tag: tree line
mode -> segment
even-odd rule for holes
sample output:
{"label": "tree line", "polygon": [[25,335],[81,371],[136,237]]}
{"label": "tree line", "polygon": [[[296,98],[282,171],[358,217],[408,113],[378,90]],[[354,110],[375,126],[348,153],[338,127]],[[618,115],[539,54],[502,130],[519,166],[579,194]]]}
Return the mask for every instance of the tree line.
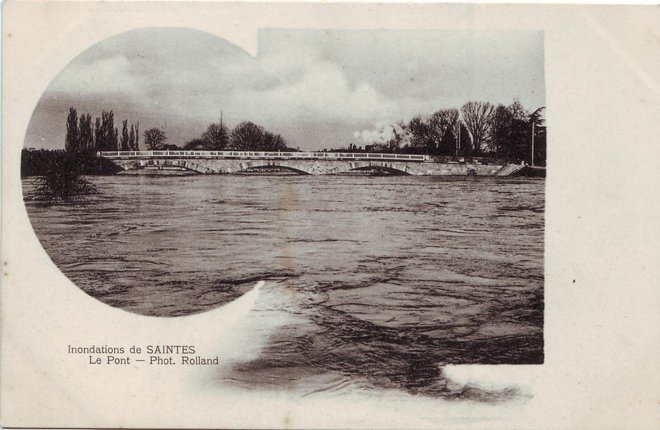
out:
{"label": "tree line", "polygon": [[103,111],[100,117],[96,117],[93,124],[90,113],[82,114],[79,118],[76,108],[70,107],[66,123],[65,150],[69,153],[84,153],[91,154],[97,151],[138,150],[139,146],[139,122],[132,124],[128,128],[128,120],[123,120],[121,135],[114,123],[114,115],[113,111]]}
{"label": "tree line", "polygon": [[[504,160],[531,161],[532,153],[531,146],[534,141],[534,164],[545,164],[546,152],[546,129],[542,115],[543,107],[531,112],[527,111],[518,100],[514,100],[509,106],[480,101],[469,101],[459,109],[441,109],[427,116],[418,115],[406,122],[400,121],[392,126],[391,137],[386,141],[375,142],[366,148],[371,151],[418,153],[440,156],[487,156]],[[113,111],[104,111],[93,122],[89,113],[78,116],[76,108],[71,107],[67,116],[65,146],[66,152],[92,154],[97,151],[120,151],[139,150],[140,141],[139,122],[129,126],[128,120],[122,120],[121,134],[115,125]],[[283,137],[249,121],[243,121],[231,130],[222,121],[218,123],[211,123],[200,136],[185,143],[182,149],[191,150],[290,151]],[[149,150],[181,149],[178,145],[167,144],[167,137],[164,130],[157,127],[144,131],[144,144]]]}
{"label": "tree line", "polygon": [[546,154],[546,129],[542,115],[543,107],[539,108],[532,112],[527,111],[517,99],[508,106],[501,104],[496,106],[488,102],[476,101],[467,102],[459,109],[447,109],[439,110],[427,116],[418,115],[406,122],[400,121],[392,127],[392,138],[383,142],[375,142],[367,147],[374,151],[419,153],[442,156],[487,156],[504,160],[531,161],[531,145],[534,140],[534,160],[536,164],[545,164]]}
{"label": "tree line", "polygon": [[[123,120],[121,134],[115,125],[113,111],[104,111],[93,122],[89,113],[78,116],[76,107],[70,107],[66,123],[65,151],[69,153],[84,153],[91,154],[97,151],[138,151],[140,143],[139,122],[129,125],[127,120]],[[280,135],[266,130],[261,126],[249,121],[243,121],[231,130],[221,121],[217,123],[211,123],[199,138],[192,139],[184,144],[183,149],[190,150],[230,150],[253,151],[269,151],[290,150],[285,139]],[[167,143],[167,137],[163,129],[156,127],[144,131],[144,145],[150,150],[182,149],[179,146]]]}
{"label": "tree line", "polygon": [[225,125],[222,122],[210,124],[201,136],[186,143],[183,148],[187,150],[227,150],[250,151],[286,151],[290,150],[285,139],[280,135],[266,130],[261,126],[249,121],[243,121],[231,130]]}
{"label": "tree line", "polygon": [[199,137],[186,142],[182,148],[176,145],[166,144],[167,137],[162,129],[153,128],[145,132],[145,145],[150,150],[182,149],[187,150],[209,150],[218,151],[227,150],[250,151],[286,151],[291,149],[287,147],[287,142],[281,135],[273,133],[249,121],[243,121],[232,130],[222,123],[211,123]]}

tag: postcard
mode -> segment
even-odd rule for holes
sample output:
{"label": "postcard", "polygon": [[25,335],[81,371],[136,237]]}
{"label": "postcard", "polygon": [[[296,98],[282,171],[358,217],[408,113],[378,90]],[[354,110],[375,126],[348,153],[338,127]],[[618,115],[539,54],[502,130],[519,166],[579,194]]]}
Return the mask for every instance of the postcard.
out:
{"label": "postcard", "polygon": [[658,7],[340,3],[70,2],[25,1],[5,3],[3,13],[2,284],[1,424],[5,427],[134,428],[657,428],[659,378],[653,352],[659,347],[657,270],[658,206],[657,167],[660,103],[660,11]]}

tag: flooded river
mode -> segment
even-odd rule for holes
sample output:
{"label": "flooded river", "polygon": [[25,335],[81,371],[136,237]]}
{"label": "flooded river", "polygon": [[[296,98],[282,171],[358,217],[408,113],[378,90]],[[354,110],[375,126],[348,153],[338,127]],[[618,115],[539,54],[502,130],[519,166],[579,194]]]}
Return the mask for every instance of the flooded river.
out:
{"label": "flooded river", "polygon": [[[263,354],[236,367],[229,377],[235,384],[281,384],[292,379],[325,377],[324,389],[337,389],[348,383],[402,389],[415,393],[442,395],[451,391],[443,381],[438,367],[449,363],[541,363],[543,359],[543,321],[544,179],[449,179],[440,177],[298,176],[116,176],[89,178],[101,192],[83,203],[45,205],[31,201],[25,202],[34,229],[51,258],[73,283],[103,303],[139,314],[172,317],[202,312],[232,301],[264,280],[256,313],[286,315],[285,322],[270,332]],[[32,178],[22,182],[28,192],[35,183]]]}

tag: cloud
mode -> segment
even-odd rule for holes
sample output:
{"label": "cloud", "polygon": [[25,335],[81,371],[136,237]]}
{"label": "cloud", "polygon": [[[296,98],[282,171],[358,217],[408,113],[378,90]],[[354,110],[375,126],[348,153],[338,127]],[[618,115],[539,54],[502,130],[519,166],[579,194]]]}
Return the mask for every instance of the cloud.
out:
{"label": "cloud", "polygon": [[319,61],[306,65],[296,79],[278,86],[261,91],[257,90],[234,94],[230,103],[234,109],[247,115],[266,115],[276,122],[303,120],[320,120],[328,122],[356,122],[385,116],[394,109],[394,102],[386,98],[370,85],[364,82],[352,87],[343,71],[335,63]]}
{"label": "cloud", "polygon": [[116,55],[108,58],[98,59],[89,63],[73,61],[52,83],[48,90],[54,93],[96,95],[121,94],[143,94],[146,88],[146,81],[131,71],[131,63],[125,55]]}
{"label": "cloud", "polygon": [[506,103],[519,96],[525,107],[543,102],[543,71],[542,38],[539,33],[496,32],[485,34],[467,32],[304,30],[264,30],[260,32],[259,51],[256,59],[225,40],[206,33],[185,29],[154,28],[131,31],[103,41],[81,54],[58,75],[44,95],[34,116],[49,119],[29,133],[32,140],[41,141],[51,136],[62,142],[64,131],[61,124],[70,105],[95,115],[110,109],[147,127],[166,125],[173,142],[182,143],[199,135],[211,121],[217,121],[222,110],[226,124],[233,126],[247,119],[282,134],[293,144],[305,149],[345,145],[357,139],[367,143],[390,140],[394,121],[406,121],[418,114],[429,114],[439,109],[460,106],[470,98]]}

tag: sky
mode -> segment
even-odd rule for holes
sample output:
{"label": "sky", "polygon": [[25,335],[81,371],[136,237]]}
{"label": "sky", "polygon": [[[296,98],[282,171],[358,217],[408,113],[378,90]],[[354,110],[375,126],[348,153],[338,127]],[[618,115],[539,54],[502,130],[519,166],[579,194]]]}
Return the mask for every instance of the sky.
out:
{"label": "sky", "polygon": [[319,30],[265,29],[259,31],[258,53],[256,58],[222,38],[197,30],[181,28],[146,28],[123,33],[92,46],[69,63],[52,81],[36,106],[26,136],[25,147],[63,149],[66,118],[70,106],[96,117],[104,110],[114,110],[116,126],[124,119],[140,123],[141,132],[155,126],[164,129],[169,143],[183,146],[187,141],[200,136],[211,122],[218,122],[222,113],[224,123],[231,127],[248,120],[282,135],[292,147],[309,150],[367,144],[386,135],[390,124],[447,108],[458,108],[467,101],[476,100],[508,105],[516,98],[530,111],[545,105],[543,33],[537,31]]}

